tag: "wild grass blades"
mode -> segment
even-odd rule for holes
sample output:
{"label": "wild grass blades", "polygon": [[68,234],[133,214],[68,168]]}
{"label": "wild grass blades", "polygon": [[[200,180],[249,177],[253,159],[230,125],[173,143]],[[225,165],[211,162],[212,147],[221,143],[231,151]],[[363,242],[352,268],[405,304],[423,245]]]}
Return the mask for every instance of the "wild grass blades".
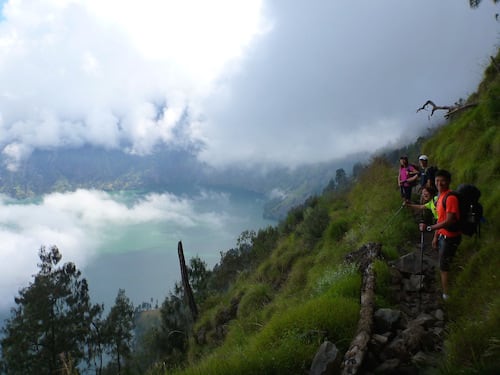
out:
{"label": "wild grass blades", "polygon": [[313,295],[320,295],[324,293],[338,285],[342,281],[350,279],[354,279],[358,273],[356,264],[351,263],[345,263],[338,266],[334,269],[330,269],[325,271],[323,275],[316,281],[316,284],[313,290]]}

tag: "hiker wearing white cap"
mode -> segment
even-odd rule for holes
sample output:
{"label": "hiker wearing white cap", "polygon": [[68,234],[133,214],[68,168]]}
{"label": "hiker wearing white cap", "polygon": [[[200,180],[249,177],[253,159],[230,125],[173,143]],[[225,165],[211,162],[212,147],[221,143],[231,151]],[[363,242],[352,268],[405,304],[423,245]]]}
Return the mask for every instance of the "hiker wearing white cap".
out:
{"label": "hiker wearing white cap", "polygon": [[425,187],[436,189],[434,181],[437,168],[433,166],[429,167],[428,164],[428,156],[423,154],[419,156],[420,172],[420,190]]}

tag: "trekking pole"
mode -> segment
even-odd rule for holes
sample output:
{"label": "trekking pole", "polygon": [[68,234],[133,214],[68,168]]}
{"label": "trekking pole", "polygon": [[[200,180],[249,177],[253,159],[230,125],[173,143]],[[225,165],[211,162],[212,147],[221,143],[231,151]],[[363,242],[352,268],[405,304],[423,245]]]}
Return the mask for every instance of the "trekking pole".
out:
{"label": "trekking pole", "polygon": [[421,249],[420,268],[420,276],[419,295],[419,311],[421,307],[421,298],[423,283],[423,264],[424,244],[424,231],[421,231]]}
{"label": "trekking pole", "polygon": [[400,207],[388,220],[386,224],[382,230],[381,229],[380,234],[384,234],[383,233],[388,227],[391,223],[392,221],[399,213],[405,205],[404,201],[403,203]]}

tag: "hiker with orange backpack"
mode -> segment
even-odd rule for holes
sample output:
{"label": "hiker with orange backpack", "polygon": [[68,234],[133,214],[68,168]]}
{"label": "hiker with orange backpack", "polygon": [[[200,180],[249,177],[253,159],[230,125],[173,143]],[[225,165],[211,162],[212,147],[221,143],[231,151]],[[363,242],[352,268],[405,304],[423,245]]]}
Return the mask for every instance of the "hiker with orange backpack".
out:
{"label": "hiker with orange backpack", "polygon": [[432,243],[432,247],[439,250],[439,263],[441,278],[442,292],[442,296],[444,300],[448,299],[448,278],[451,264],[461,240],[462,233],[458,227],[460,216],[460,209],[458,197],[450,191],[451,174],[445,170],[437,170],[435,177],[435,184],[439,192],[439,196],[436,205],[438,219],[436,224],[425,226],[425,224],[420,224],[420,230],[435,231]]}

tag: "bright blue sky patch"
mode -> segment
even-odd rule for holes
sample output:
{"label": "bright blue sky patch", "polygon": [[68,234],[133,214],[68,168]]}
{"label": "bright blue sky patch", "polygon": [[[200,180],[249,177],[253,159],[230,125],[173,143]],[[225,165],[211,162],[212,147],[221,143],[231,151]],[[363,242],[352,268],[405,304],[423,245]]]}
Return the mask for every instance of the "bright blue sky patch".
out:
{"label": "bright blue sky patch", "polygon": [[4,20],[3,10],[5,3],[7,3],[8,0],[0,0],[0,21]]}
{"label": "bright blue sky patch", "polygon": [[0,21],[2,21],[6,18],[5,17],[3,14],[3,9],[5,5],[10,0],[0,0]]}

